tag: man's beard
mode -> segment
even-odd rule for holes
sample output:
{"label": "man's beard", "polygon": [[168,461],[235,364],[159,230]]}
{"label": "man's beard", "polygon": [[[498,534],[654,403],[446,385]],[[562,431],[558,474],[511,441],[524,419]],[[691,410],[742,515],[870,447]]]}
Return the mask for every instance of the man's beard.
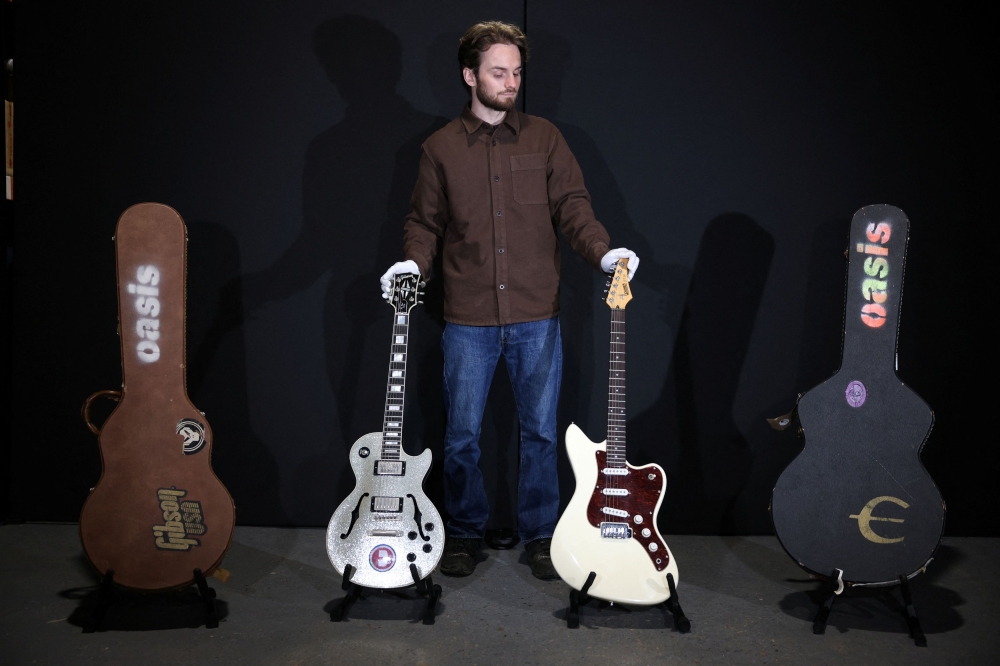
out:
{"label": "man's beard", "polygon": [[[495,111],[504,112],[510,111],[515,106],[517,98],[516,94],[508,98],[500,98],[500,95],[490,97],[482,85],[476,85],[476,95],[479,101],[486,107]],[[502,92],[508,92],[507,90]]]}

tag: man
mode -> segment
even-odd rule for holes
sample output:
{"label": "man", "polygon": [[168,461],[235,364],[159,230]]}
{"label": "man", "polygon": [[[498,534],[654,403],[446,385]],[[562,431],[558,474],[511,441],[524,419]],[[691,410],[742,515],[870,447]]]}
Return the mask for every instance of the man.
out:
{"label": "man", "polygon": [[462,77],[472,99],[460,116],[424,142],[417,181],[404,227],[404,254],[407,260],[394,265],[380,278],[385,297],[396,273],[419,272],[428,278],[436,255],[441,252],[444,287],[444,398],[447,414],[444,453],[445,508],[449,516],[446,543],[439,570],[445,575],[466,576],[473,572],[490,510],[478,461],[481,422],[492,377],[501,353],[505,357],[517,406],[521,437],[518,495],[518,529],[533,575],[544,580],[557,578],[548,552],[559,511],[556,416],[562,369],[562,350],[558,315],[560,254],[556,227],[566,235],[572,247],[593,266],[608,273],[618,258],[629,257],[630,278],[640,260],[625,248],[609,251],[609,234],[595,218],[579,166],[558,130],[546,120],[518,112],[515,106],[528,51],[526,38],[517,26],[494,21],[474,24],[461,39],[458,56]]}

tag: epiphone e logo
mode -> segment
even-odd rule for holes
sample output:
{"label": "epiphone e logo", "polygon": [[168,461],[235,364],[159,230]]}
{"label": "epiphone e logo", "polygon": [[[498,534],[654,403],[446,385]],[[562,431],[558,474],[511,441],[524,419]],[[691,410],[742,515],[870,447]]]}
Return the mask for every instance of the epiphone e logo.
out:
{"label": "epiphone e logo", "polygon": [[158,316],[161,308],[158,285],[160,278],[160,274],[156,266],[138,266],[136,278],[139,284],[128,284],[126,288],[128,293],[140,296],[134,302],[135,309],[140,316],[136,323],[136,332],[140,340],[136,347],[138,357],[142,362],[151,363],[158,361],[160,354],[160,349],[157,342],[160,336]]}
{"label": "epiphone e logo", "polygon": [[857,252],[869,255],[864,262],[863,268],[867,278],[863,280],[861,290],[867,302],[861,309],[861,318],[864,324],[872,328],[878,328],[885,324],[887,314],[884,305],[887,299],[887,285],[886,278],[889,274],[888,249],[885,245],[891,237],[891,224],[884,222],[876,224],[870,223],[865,231],[870,244],[858,243],[856,247]]}
{"label": "epiphone e logo", "polygon": [[203,535],[206,531],[200,501],[180,501],[188,493],[173,486],[168,489],[161,488],[156,492],[164,524],[152,526],[156,549],[186,551],[195,546],[200,546],[200,541],[196,538],[191,538],[192,535]]}
{"label": "epiphone e logo", "polygon": [[902,500],[891,496],[881,496],[873,499],[865,505],[859,514],[849,516],[849,518],[857,520],[861,534],[869,541],[879,544],[889,544],[902,542],[905,537],[887,538],[875,533],[869,524],[874,521],[897,523],[903,523],[904,519],[873,516],[872,511],[880,504],[887,501],[897,504],[904,509],[908,508],[909,504]]}

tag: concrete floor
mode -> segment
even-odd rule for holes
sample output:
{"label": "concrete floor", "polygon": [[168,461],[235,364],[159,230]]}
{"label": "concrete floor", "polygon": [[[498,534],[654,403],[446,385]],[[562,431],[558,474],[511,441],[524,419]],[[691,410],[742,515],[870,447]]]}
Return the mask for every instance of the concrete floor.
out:
{"label": "concrete floor", "polygon": [[909,640],[898,590],[874,591],[837,601],[825,636],[813,635],[810,628],[820,587],[791,562],[774,537],[666,537],[681,569],[679,598],[693,625],[691,634],[676,633],[669,615],[657,608],[585,607],[578,630],[568,630],[563,619],[569,590],[561,581],[541,582],[530,576],[522,550],[490,551],[472,578],[454,579],[435,576],[445,591],[435,626],[425,626],[416,621],[423,603],[411,592],[373,595],[356,603],[346,623],[331,623],[325,610],[343,595],[339,579],[326,558],[323,529],[238,528],[223,565],[233,575],[226,585],[211,578],[226,616],[217,630],[204,629],[202,610],[192,593],[125,597],[108,613],[104,632],[84,635],[81,630],[94,601],[95,578],[82,555],[76,525],[29,524],[0,527],[0,661],[4,664],[522,664],[995,664],[1000,643],[999,580],[991,573],[1000,559],[1000,539],[945,539],[927,574],[914,580],[914,598],[930,647],[918,648]]}

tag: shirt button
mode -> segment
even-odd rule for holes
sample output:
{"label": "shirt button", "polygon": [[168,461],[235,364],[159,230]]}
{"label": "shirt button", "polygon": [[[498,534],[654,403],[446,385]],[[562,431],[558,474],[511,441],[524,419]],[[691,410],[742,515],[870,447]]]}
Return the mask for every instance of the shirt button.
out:
{"label": "shirt button", "polygon": [[505,250],[503,248],[499,248],[498,251],[498,253],[503,254]]}
{"label": "shirt button", "polygon": [[494,177],[494,181],[497,182],[500,180],[500,179],[498,175],[497,175],[495,176]]}
{"label": "shirt button", "polygon": [[498,286],[500,290],[504,290],[505,289],[505,285],[502,284]]}
{"label": "shirt button", "polygon": [[497,211],[496,215],[499,217],[501,216],[501,211]]}

